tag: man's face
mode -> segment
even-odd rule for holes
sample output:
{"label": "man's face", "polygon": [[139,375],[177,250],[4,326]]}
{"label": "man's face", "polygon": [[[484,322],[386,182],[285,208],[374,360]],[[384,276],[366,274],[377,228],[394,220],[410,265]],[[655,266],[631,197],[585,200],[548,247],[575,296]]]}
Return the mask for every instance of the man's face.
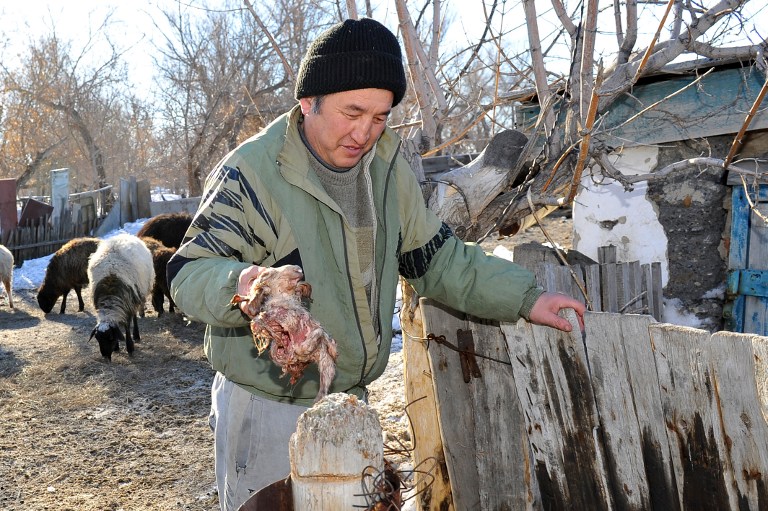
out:
{"label": "man's face", "polygon": [[361,159],[373,146],[385,128],[394,97],[393,93],[388,90],[370,88],[347,91],[327,95],[322,99],[318,113],[313,108],[315,98],[300,98],[301,108],[304,115],[304,132],[309,143],[318,156],[326,163],[334,167],[349,168],[357,164]]}

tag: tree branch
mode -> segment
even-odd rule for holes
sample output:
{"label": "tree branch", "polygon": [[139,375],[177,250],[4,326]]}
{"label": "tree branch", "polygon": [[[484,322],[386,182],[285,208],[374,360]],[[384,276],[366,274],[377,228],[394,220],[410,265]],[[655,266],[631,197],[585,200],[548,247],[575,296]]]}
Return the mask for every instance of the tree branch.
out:
{"label": "tree branch", "polygon": [[[660,69],[688,49],[700,37],[724,16],[743,3],[743,0],[721,0],[718,4],[709,9],[700,17],[693,20],[686,31],[673,41],[665,42],[662,50],[654,52],[648,59],[643,68],[646,73]],[[601,99],[598,112],[602,112],[620,95],[629,90],[640,66],[640,62],[635,61],[617,66],[605,81],[599,93]]]}
{"label": "tree branch", "polygon": [[635,72],[632,83],[636,83],[644,70],[650,56],[653,52],[654,46],[658,41],[662,30],[672,6],[676,0],[668,0],[666,8],[657,28],[657,30],[642,59]]}
{"label": "tree branch", "polygon": [[699,157],[679,161],[668,165],[659,170],[650,173],[630,176],[622,176],[621,183],[633,184],[643,181],[657,180],[665,177],[674,172],[694,167],[698,168],[703,167],[714,167],[731,171],[744,176],[760,179],[766,176],[764,173],[754,170],[747,169],[733,165],[726,165],[725,160],[716,158],[706,157]]}
{"label": "tree branch", "polygon": [[691,46],[691,50],[697,54],[706,57],[714,59],[733,59],[746,60],[757,59],[768,45],[768,41],[764,40],[762,43],[754,45],[727,47],[715,47],[707,43],[694,41]]}
{"label": "tree branch", "polygon": [[[542,52],[535,4],[533,0],[521,0],[524,8],[529,40],[531,60],[537,93],[539,97],[539,103],[544,104],[549,103],[552,95],[547,80],[547,75]],[[545,132],[549,134],[554,127],[555,121],[554,113],[550,110],[546,112],[542,112],[545,116],[544,122],[545,126]]]}
{"label": "tree branch", "polygon": [[[577,28],[568,14],[566,10],[564,5],[561,0],[552,0],[552,6],[559,20],[562,24],[564,29],[568,32],[571,38],[575,37]],[[614,3],[618,6],[618,1]]]}
{"label": "tree branch", "polygon": [[766,79],[741,127],[734,139],[728,154],[725,159],[724,166],[727,167],[735,156],[742,143],[744,134],[749,126],[757,111],[761,104],[763,99],[768,91],[768,76]]}
{"label": "tree branch", "polygon": [[243,0],[249,11],[257,24],[267,37],[272,47],[280,59],[286,75],[290,78],[291,82],[295,81],[295,76],[293,70],[279,46],[269,30],[264,24],[254,9],[250,1],[251,0]]}
{"label": "tree branch", "polygon": [[[637,41],[637,0],[626,0],[626,18],[627,22],[626,37],[621,41],[617,58],[617,64],[624,64],[628,61],[632,51]],[[616,2],[617,6],[620,2]]]}

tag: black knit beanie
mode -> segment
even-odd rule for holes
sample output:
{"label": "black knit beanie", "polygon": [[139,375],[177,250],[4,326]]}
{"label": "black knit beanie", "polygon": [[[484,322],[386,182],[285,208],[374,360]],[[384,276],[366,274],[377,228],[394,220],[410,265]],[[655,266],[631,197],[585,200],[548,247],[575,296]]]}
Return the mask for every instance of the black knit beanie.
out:
{"label": "black knit beanie", "polygon": [[394,93],[393,106],[397,105],[402,99],[405,93],[407,84],[403,66],[400,46],[394,34],[379,22],[369,18],[363,18],[358,20],[349,19],[335,25],[321,34],[310,46],[301,63],[296,83],[295,92],[296,99],[358,89],[371,88],[390,90]]}

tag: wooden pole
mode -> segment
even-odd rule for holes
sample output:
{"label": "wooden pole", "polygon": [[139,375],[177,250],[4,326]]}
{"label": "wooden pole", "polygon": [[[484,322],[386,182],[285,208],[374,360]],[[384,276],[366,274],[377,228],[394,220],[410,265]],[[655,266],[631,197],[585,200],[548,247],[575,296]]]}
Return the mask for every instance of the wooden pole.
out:
{"label": "wooden pole", "polygon": [[336,393],[327,396],[301,415],[298,421],[297,430],[292,436],[289,445],[291,468],[291,479],[294,510],[323,510],[367,508],[361,482],[364,473],[367,469],[377,473],[384,471],[382,430],[376,412],[352,395]]}

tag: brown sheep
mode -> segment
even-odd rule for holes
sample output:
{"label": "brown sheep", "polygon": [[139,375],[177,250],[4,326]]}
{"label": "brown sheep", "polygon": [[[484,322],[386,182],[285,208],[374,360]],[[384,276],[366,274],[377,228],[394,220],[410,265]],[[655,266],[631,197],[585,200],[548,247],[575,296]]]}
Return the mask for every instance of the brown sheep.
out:
{"label": "brown sheep", "polygon": [[166,275],[166,265],[177,249],[165,246],[163,243],[149,236],[140,237],[152,254],[155,273],[155,278],[151,292],[152,298],[152,305],[159,316],[164,313],[163,305],[165,296],[169,302],[169,312],[174,312],[175,308],[175,304],[171,297]]}
{"label": "brown sheep", "polygon": [[159,241],[167,247],[174,248],[179,248],[186,232],[192,222],[192,216],[188,213],[167,213],[155,216],[148,220],[136,234],[139,237],[151,237]]}
{"label": "brown sheep", "polygon": [[74,289],[77,296],[80,313],[84,310],[84,303],[81,293],[82,288],[87,286],[89,281],[87,273],[88,259],[96,250],[100,241],[97,237],[82,237],[70,240],[54,253],[49,263],[42,283],[38,291],[37,300],[42,312],[49,313],[60,296],[62,297],[60,314],[65,314],[67,296],[70,290]]}

